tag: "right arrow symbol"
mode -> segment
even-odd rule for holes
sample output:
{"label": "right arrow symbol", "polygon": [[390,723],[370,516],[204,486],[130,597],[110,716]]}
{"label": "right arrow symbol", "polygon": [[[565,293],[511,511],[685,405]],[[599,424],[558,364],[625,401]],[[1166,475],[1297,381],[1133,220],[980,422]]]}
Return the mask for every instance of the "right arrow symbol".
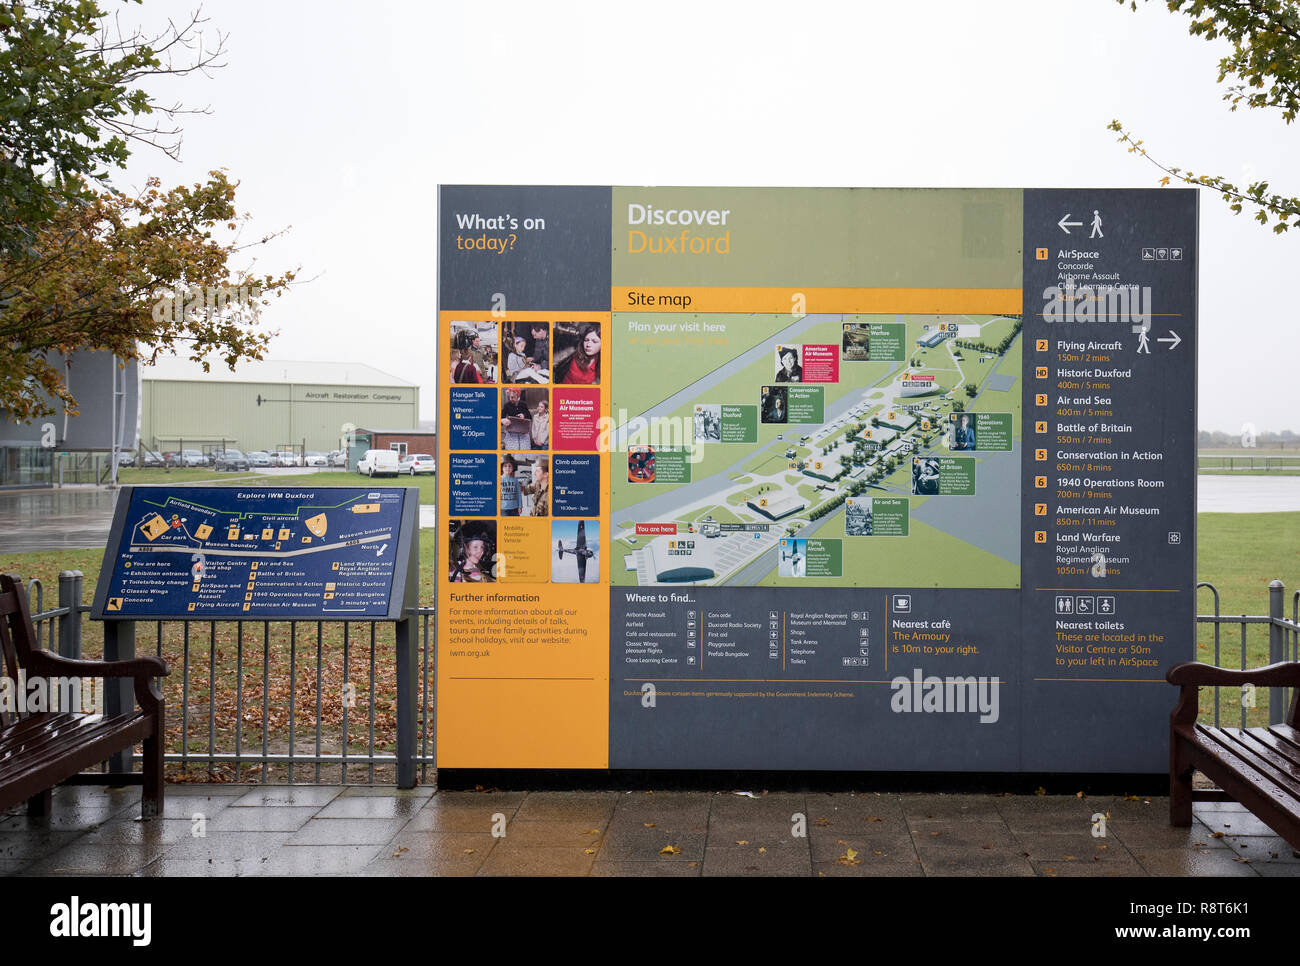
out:
{"label": "right arrow symbol", "polygon": [[1164,342],[1171,343],[1169,347],[1170,350],[1176,348],[1182,341],[1178,335],[1171,329],[1169,331],[1172,338],[1160,337],[1156,340],[1159,342]]}

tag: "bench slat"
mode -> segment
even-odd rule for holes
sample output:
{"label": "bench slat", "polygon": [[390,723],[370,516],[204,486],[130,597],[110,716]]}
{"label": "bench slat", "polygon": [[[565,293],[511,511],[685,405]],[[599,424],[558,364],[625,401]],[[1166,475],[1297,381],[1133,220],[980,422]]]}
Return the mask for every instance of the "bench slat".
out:
{"label": "bench slat", "polygon": [[1261,760],[1256,756],[1240,753],[1232,740],[1214,729],[1198,725],[1193,728],[1174,728],[1174,738],[1189,743],[1192,753],[1192,764],[1217,783],[1236,800],[1242,803],[1295,848],[1300,848],[1300,817],[1297,813],[1298,802],[1296,796],[1273,780],[1257,766]]}
{"label": "bench slat", "polygon": [[1221,730],[1235,750],[1253,764],[1259,771],[1281,787],[1287,790],[1292,797],[1300,802],[1300,777],[1293,762],[1257,741],[1247,730],[1229,728]]}
{"label": "bench slat", "polygon": [[25,770],[38,770],[49,761],[74,749],[93,748],[106,743],[118,748],[129,734],[135,733],[140,721],[145,721],[145,736],[151,731],[151,723],[144,713],[106,720],[80,722],[57,732],[36,733],[29,739],[12,743],[7,740],[0,740],[0,782],[21,776]]}
{"label": "bench slat", "polygon": [[1262,749],[1266,749],[1277,767],[1285,769],[1300,782],[1300,747],[1283,741],[1263,727],[1245,728],[1242,740],[1248,741]]}
{"label": "bench slat", "polygon": [[1290,754],[1300,758],[1300,733],[1290,725],[1284,724],[1280,725],[1270,725],[1264,730],[1281,745],[1285,745],[1291,749]]}

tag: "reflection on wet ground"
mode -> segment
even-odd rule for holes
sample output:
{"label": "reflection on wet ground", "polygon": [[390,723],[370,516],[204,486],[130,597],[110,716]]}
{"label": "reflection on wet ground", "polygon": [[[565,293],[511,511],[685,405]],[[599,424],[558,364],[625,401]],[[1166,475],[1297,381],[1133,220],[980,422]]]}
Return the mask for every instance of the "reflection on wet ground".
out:
{"label": "reflection on wet ground", "polygon": [[[0,553],[15,553],[61,549],[102,549],[108,538],[118,490],[90,487],[66,487],[58,489],[0,491]],[[436,525],[433,505],[421,505],[420,510],[420,528],[431,528]]]}
{"label": "reflection on wet ground", "polygon": [[0,552],[25,552],[58,549],[103,547],[108,536],[117,494],[116,490],[88,487],[0,492]]}

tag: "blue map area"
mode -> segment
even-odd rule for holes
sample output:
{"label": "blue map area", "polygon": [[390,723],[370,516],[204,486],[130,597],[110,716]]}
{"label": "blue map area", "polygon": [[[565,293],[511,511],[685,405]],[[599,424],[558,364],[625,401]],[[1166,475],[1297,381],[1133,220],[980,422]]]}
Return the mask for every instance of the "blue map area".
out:
{"label": "blue map area", "polygon": [[407,488],[267,488],[137,488],[131,493],[118,546],[109,550],[113,561],[103,616],[276,619],[371,618],[388,615],[398,563],[401,523]]}

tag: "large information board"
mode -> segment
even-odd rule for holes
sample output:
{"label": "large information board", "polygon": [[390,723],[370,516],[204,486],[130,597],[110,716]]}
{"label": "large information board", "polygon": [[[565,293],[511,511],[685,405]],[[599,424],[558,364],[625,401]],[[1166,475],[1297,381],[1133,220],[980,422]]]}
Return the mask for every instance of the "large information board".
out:
{"label": "large information board", "polygon": [[445,768],[813,769],[1162,772],[1167,765],[1168,666],[1194,654],[1197,193],[1177,190],[945,190],[443,186],[439,214],[439,542],[448,562],[438,570],[438,766]]}
{"label": "large information board", "polygon": [[124,487],[120,493],[92,612],[95,619],[278,619],[401,620],[411,579],[418,578],[415,541],[419,491],[411,488],[289,487],[140,487]]}

